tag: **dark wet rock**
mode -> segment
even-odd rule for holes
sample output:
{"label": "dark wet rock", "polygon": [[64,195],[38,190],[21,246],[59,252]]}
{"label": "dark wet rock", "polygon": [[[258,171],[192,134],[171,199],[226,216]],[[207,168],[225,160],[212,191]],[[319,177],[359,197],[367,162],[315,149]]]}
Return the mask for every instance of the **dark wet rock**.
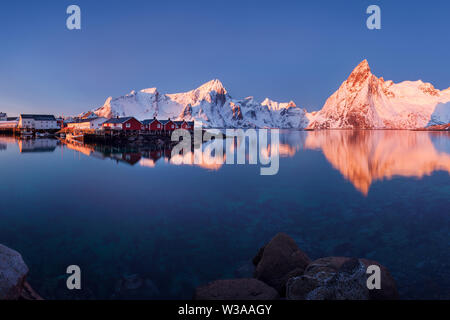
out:
{"label": "dark wet rock", "polygon": [[[395,282],[385,267],[376,262],[363,259],[336,257],[328,257],[313,261],[306,269],[303,275],[298,277],[290,278],[287,284],[287,298],[293,300],[367,300],[390,299],[398,299],[398,293],[396,287]],[[381,274],[381,290],[369,290],[367,287],[367,280],[369,275],[366,273],[368,265],[376,265],[380,266]]]}
{"label": "dark wet rock", "polygon": [[306,300],[309,293],[320,286],[320,281],[313,277],[304,275],[298,277],[290,278],[287,283],[286,288],[287,291],[286,294],[287,299],[292,300]]}
{"label": "dark wet rock", "polygon": [[286,291],[286,283],[290,277],[302,274],[310,262],[310,260],[306,254],[300,250],[294,240],[284,233],[279,233],[266,245],[260,251],[253,261],[257,263],[254,276],[277,290],[281,296],[284,296]]}
{"label": "dark wet rock", "polygon": [[[259,250],[252,262],[255,267],[254,275],[255,279],[218,280],[202,287],[197,288],[194,297],[199,300],[215,300],[228,299],[233,300],[274,299],[274,291],[278,297],[285,297],[291,300],[390,300],[400,299],[395,282],[386,267],[375,261],[364,259],[341,257],[329,257],[321,258],[311,262],[307,255],[301,251],[293,239],[283,233],[279,233],[272,240]],[[370,274],[367,274],[367,268],[371,265],[376,265],[380,267],[381,275],[381,289],[368,290],[367,283]],[[237,277],[249,273],[253,267],[251,263],[247,263],[234,272]]]}
{"label": "dark wet rock", "polygon": [[335,300],[369,300],[369,290],[367,287],[367,279],[366,268],[363,263],[356,259],[350,259],[344,263],[338,271],[326,284],[325,288],[329,290],[324,290],[324,295],[318,294],[315,296],[313,291],[310,295],[310,298],[316,300],[323,298]]}
{"label": "dark wet rock", "polygon": [[257,254],[253,259],[252,261],[254,266],[256,267],[258,265],[262,258],[265,247],[266,246],[264,246],[260,248]]}
{"label": "dark wet rock", "polygon": [[304,269],[302,268],[297,268],[293,270],[286,274],[285,278],[288,279],[295,277],[298,277],[304,274]]}
{"label": "dark wet rock", "polygon": [[263,282],[256,279],[233,279],[231,280],[218,280],[196,289],[194,297],[195,300],[274,300],[279,298],[278,292],[273,288]]}
{"label": "dark wet rock", "polygon": [[293,300],[369,300],[369,291],[366,285],[366,268],[358,259],[350,259],[342,265],[342,268],[336,272],[324,273],[325,271],[320,271],[315,275],[305,275],[298,277],[289,279],[287,286],[287,298]]}
{"label": "dark wet rock", "polygon": [[28,274],[28,268],[24,262],[21,255],[17,252],[2,245],[0,245],[0,300],[14,300],[18,299],[21,295],[27,274]]}
{"label": "dark wet rock", "polygon": [[345,262],[350,259],[346,257],[327,257],[325,258],[321,258],[314,261],[309,264],[305,270],[304,275],[311,276],[320,279],[318,280],[323,280],[328,278],[335,274],[341,267]]}

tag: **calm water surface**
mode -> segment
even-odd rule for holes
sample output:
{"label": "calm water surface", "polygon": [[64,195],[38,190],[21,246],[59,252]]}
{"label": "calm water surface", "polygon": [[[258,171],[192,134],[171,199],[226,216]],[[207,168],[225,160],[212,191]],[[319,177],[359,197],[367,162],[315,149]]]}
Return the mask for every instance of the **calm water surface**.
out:
{"label": "calm water surface", "polygon": [[[21,252],[30,269],[29,282],[43,296],[48,299],[83,298],[120,299],[135,298],[172,299],[191,298],[195,287],[215,279],[248,276],[249,262],[261,246],[278,232],[287,232],[312,259],[332,255],[364,257],[376,260],[388,267],[398,284],[402,298],[450,298],[450,137],[449,133],[394,131],[331,131],[315,132],[283,131],[279,143],[270,147],[274,150],[278,148],[281,156],[279,173],[274,176],[260,176],[260,165],[176,165],[168,152],[146,148],[115,148],[96,146],[64,145],[55,140],[18,141],[12,138],[0,137],[0,242]],[[74,264],[79,265],[83,273],[83,291],[74,293],[65,289],[66,267]]]}

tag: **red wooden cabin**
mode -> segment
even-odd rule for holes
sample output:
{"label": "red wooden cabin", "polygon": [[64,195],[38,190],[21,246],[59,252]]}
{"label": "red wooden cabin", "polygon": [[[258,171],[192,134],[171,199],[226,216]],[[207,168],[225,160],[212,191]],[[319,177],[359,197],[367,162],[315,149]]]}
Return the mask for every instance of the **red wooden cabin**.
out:
{"label": "red wooden cabin", "polygon": [[102,125],[103,127],[117,130],[132,131],[140,131],[145,129],[144,125],[139,121],[133,117],[124,117],[120,118],[113,118],[108,120]]}
{"label": "red wooden cabin", "polygon": [[145,120],[142,122],[144,126],[146,131],[156,132],[158,131],[162,131],[163,129],[163,125],[158,119],[157,121],[156,117],[152,119]]}
{"label": "red wooden cabin", "polygon": [[191,131],[194,130],[194,124],[193,120],[192,122],[183,121],[182,128],[183,129]]}
{"label": "red wooden cabin", "polygon": [[172,121],[169,119],[167,120],[162,120],[160,121],[163,126],[163,130],[166,131],[172,131],[176,130],[176,124]]}

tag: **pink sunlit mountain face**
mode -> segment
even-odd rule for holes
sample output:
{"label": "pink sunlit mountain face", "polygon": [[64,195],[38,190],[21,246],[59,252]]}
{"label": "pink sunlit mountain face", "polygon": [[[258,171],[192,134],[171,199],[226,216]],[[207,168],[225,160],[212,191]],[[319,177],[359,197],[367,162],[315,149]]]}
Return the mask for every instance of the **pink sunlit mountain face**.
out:
{"label": "pink sunlit mountain face", "polygon": [[386,81],[382,78],[377,78],[372,72],[366,59],[355,68],[348,78],[340,87],[326,102],[321,111],[307,115],[310,120],[308,129],[408,129],[421,128],[433,125],[450,123],[450,88],[442,91],[435,89],[432,84],[419,81],[405,81],[397,84],[392,81]]}

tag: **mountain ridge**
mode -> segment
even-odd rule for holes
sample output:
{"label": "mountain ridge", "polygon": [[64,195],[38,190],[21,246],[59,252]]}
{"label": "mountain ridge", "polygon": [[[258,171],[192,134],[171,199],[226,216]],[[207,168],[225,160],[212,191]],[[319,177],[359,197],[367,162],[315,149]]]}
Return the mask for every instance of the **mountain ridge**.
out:
{"label": "mountain ridge", "polygon": [[140,120],[156,117],[163,118],[170,118],[174,120],[194,120],[206,127],[255,128],[290,128],[303,129],[307,124],[306,111],[298,107],[292,101],[284,103],[276,102],[267,98],[261,103],[250,97],[239,99],[232,98],[220,80],[214,79],[197,88],[186,92],[170,94],[171,93],[162,94],[155,88],[144,89],[137,92],[133,91],[126,95],[116,98],[108,97],[102,107],[90,111],[97,116],[109,118],[120,116],[133,116]]}
{"label": "mountain ridge", "polygon": [[156,117],[177,120],[193,120],[206,127],[227,128],[256,128],[331,129],[414,129],[450,123],[450,89],[438,90],[431,84],[420,80],[395,83],[391,80],[386,81],[383,77],[376,77],[372,72],[367,60],[365,59],[355,67],[348,77],[327,100],[321,110],[309,113],[295,104],[292,100],[288,102],[278,102],[267,98],[260,102],[250,96],[242,99],[234,99],[219,79],[214,79],[190,91],[178,93],[160,93],[157,88],[142,89],[116,98],[108,97],[102,107],[89,111],[94,115],[108,118],[122,116],[133,116],[140,120]]}

